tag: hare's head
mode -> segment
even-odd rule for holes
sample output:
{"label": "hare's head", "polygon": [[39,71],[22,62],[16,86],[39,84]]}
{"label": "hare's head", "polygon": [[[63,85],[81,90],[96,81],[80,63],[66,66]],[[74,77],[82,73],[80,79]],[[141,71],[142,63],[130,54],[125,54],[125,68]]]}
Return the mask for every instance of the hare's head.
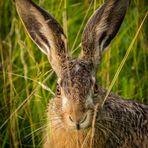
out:
{"label": "hare's head", "polygon": [[[86,128],[91,126],[94,107],[95,103],[94,99],[98,94],[98,87],[96,81],[96,73],[99,62],[100,63],[102,51],[106,48],[117,33],[119,29],[125,15],[128,5],[128,0],[107,0],[92,16],[88,22],[84,30],[81,43],[82,47],[82,52],[80,58],[76,59],[71,58],[67,51],[67,44],[66,37],[61,26],[57,22],[51,15],[41,8],[35,4],[30,0],[16,0],[16,4],[18,12],[31,38],[37,45],[41,50],[42,52],[46,54],[53,69],[56,73],[58,77],[57,85],[57,89],[56,96],[53,101],[53,109],[55,114],[64,127],[72,129],[77,129]],[[54,119],[57,120],[57,118]]]}

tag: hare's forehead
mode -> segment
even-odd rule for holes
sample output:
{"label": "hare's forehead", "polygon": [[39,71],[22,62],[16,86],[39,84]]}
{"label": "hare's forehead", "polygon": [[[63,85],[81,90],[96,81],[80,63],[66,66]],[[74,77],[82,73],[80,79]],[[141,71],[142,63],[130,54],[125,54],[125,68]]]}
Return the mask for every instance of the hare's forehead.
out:
{"label": "hare's forehead", "polygon": [[83,85],[91,85],[93,82],[94,84],[95,78],[91,69],[88,65],[82,64],[77,63],[77,64],[74,65],[68,69],[67,70],[64,74],[62,78],[58,81],[60,81],[60,85],[63,87],[69,87],[69,85],[72,86],[78,86],[76,87]]}

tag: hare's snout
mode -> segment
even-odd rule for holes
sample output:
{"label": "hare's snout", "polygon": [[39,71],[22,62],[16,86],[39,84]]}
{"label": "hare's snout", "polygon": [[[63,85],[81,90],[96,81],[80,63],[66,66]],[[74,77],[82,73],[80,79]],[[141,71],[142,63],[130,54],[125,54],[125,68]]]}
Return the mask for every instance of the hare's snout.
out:
{"label": "hare's snout", "polygon": [[68,119],[69,117],[69,122],[72,122],[70,123],[75,124],[77,130],[78,130],[82,127],[80,127],[82,123],[83,124],[86,120],[87,118],[87,114],[83,116],[78,120],[77,120],[70,115],[69,115]]}
{"label": "hare's snout", "polygon": [[66,119],[67,124],[68,128],[69,129],[78,130],[82,129],[86,129],[86,128],[90,127],[91,123],[91,115],[89,111],[85,113],[75,114],[67,114]]}

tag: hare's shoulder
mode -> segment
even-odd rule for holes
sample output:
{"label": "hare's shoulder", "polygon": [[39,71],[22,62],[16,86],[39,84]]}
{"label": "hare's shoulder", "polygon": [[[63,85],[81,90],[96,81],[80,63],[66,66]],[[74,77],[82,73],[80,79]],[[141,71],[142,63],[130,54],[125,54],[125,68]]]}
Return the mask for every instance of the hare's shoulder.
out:
{"label": "hare's shoulder", "polygon": [[[121,147],[125,147],[129,145],[133,145],[138,146],[142,144],[142,146],[146,144],[148,145],[148,142],[145,141],[148,139],[148,106],[137,102],[125,99],[111,92],[104,104],[103,107],[98,107],[96,120],[96,124],[97,128],[103,130],[108,136],[106,137],[109,137],[107,141],[108,141],[108,145],[111,146],[112,142],[114,147],[118,143]],[[100,89],[100,94],[97,99],[99,100],[100,99],[106,95],[106,90]]]}
{"label": "hare's shoulder", "polygon": [[[132,99],[124,98],[112,92],[108,95],[108,96],[104,104],[104,107],[109,107],[113,109],[120,109],[118,110],[123,109],[124,111],[128,110],[135,111],[135,113],[141,112],[142,113],[148,114],[148,105],[144,104],[142,104],[142,103]],[[98,92],[98,94],[96,98],[95,97],[95,102],[98,103],[99,103],[103,102],[107,94],[107,90],[102,88],[100,88]]]}
{"label": "hare's shoulder", "polygon": [[[148,134],[148,105],[143,104],[135,101],[126,99],[119,96],[113,93],[110,93],[103,106],[101,108],[99,104],[98,111],[98,117],[101,118],[103,117],[110,118],[117,121],[118,123],[122,123],[121,122],[127,125],[127,124],[131,127],[138,127],[145,128],[147,131]],[[102,103],[102,100],[105,98],[107,91],[103,89],[101,89],[97,98],[95,99],[97,100],[96,103]]]}

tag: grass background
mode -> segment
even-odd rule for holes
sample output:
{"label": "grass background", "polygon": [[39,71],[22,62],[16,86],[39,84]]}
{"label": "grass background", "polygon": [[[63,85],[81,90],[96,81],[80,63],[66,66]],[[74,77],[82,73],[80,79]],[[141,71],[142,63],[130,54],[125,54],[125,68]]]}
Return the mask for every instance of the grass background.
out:
{"label": "grass background", "polygon": [[[13,0],[0,0],[0,148],[6,148],[41,147],[42,141],[41,136],[46,120],[46,108],[49,100],[53,95],[55,89],[56,77],[51,68],[45,55],[44,56],[29,38],[24,29],[16,12],[16,9]],[[113,87],[112,91],[128,99],[129,98],[148,104],[148,37],[147,18],[134,45],[122,70]],[[103,58],[98,73],[99,84],[104,87],[108,88],[119,66],[143,19],[148,9],[146,0],[132,0],[126,16],[121,28],[118,34],[107,51],[103,54]],[[46,0],[33,0],[38,4],[50,12],[60,23],[63,27],[68,38],[69,44],[69,48],[74,56],[76,56],[81,52],[79,47],[82,31],[88,19],[95,10],[99,6],[105,1],[103,0]]]}

